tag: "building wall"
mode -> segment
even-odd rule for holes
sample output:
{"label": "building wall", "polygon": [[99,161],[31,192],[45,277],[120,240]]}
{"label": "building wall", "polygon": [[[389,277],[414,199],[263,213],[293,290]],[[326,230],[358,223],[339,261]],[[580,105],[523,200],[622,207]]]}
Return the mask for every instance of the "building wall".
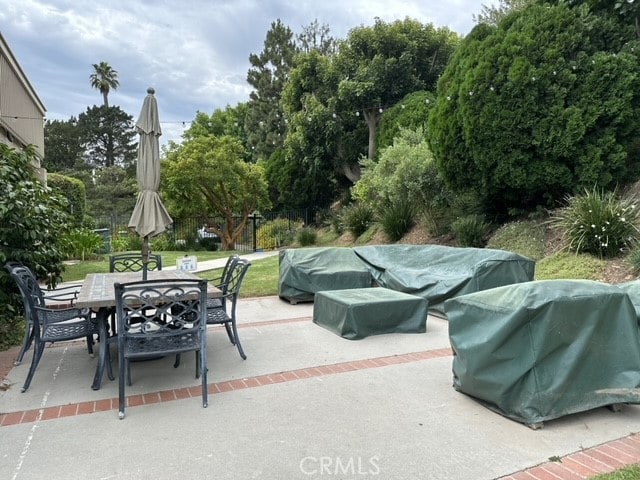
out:
{"label": "building wall", "polygon": [[40,161],[44,158],[44,120],[46,109],[25,75],[1,33],[0,34],[0,141],[14,148],[21,149],[31,144],[35,146],[38,174],[45,181],[47,173],[41,169]]}

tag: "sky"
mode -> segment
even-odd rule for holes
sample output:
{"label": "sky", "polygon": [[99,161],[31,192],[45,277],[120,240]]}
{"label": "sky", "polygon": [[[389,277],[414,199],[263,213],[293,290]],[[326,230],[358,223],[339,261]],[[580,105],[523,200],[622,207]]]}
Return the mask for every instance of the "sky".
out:
{"label": "sky", "polygon": [[321,25],[328,25],[333,38],[344,39],[353,27],[373,25],[376,17],[388,22],[408,17],[465,35],[474,27],[473,15],[481,12],[482,6],[496,3],[488,0],[180,0],[0,0],[0,31],[46,109],[46,119],[67,120],[102,102],[101,94],[90,86],[89,77],[93,71],[92,64],[105,61],[118,72],[119,87],[109,93],[109,105],[116,105],[137,120],[148,86],[155,88],[163,134],[160,142],[177,141],[198,111],[210,114],[215,110],[247,101],[252,87],[246,82],[250,54],[262,52],[266,34],[275,20],[280,19],[296,35],[315,20]]}

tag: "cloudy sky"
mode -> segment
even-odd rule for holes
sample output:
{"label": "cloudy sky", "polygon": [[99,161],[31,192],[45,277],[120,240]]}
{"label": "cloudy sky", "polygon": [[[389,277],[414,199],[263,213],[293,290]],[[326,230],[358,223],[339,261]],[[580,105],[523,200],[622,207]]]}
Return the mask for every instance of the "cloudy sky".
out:
{"label": "cloudy sky", "polygon": [[137,120],[148,85],[156,89],[163,131],[162,141],[179,140],[182,132],[198,111],[210,114],[216,109],[248,100],[250,88],[246,81],[250,53],[261,53],[266,33],[272,22],[278,18],[296,34],[315,20],[330,27],[330,33],[336,38],[345,38],[352,27],[373,25],[376,16],[387,22],[408,17],[450,29],[465,36],[473,26],[473,15],[480,12],[483,4],[496,3],[491,0],[455,0],[439,1],[417,0],[153,0],[0,0],[0,31],[47,109],[46,118],[66,120],[83,112],[90,106],[102,104],[102,96],[88,83],[93,64],[106,60],[118,73],[120,87],[109,95],[110,105],[117,105]]}

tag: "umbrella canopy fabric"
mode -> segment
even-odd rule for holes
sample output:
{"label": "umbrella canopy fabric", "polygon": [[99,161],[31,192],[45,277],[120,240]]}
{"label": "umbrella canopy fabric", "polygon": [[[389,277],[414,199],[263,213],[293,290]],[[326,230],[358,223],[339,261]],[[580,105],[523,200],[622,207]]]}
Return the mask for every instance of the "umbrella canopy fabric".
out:
{"label": "umbrella canopy fabric", "polygon": [[157,235],[165,231],[166,227],[172,223],[172,219],[163,204],[158,193],[160,182],[160,170],[159,137],[162,133],[160,126],[157,104],[153,88],[149,88],[145,97],[140,115],[136,125],[139,136],[137,164],[137,179],[140,190],[135,207],[131,216],[128,226],[145,238]]}

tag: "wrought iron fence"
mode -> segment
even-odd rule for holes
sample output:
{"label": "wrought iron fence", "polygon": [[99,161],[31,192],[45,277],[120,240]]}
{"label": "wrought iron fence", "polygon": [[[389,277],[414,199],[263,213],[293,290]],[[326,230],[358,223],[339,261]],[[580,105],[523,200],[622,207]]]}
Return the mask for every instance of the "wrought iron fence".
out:
{"label": "wrought iron fence", "polygon": [[[237,238],[233,249],[245,253],[276,248],[288,244],[294,238],[299,229],[312,223],[311,213],[309,209],[294,210],[250,215],[247,223]],[[187,248],[198,245],[202,247],[213,249],[220,246],[220,240],[210,227],[215,226],[224,229],[225,223],[223,217],[199,216],[174,218],[174,222],[166,233],[170,242],[181,248]],[[100,230],[103,238],[129,235],[128,223],[130,215],[113,216],[96,218],[95,223],[96,230]],[[241,223],[242,217],[234,217],[235,225]]]}

